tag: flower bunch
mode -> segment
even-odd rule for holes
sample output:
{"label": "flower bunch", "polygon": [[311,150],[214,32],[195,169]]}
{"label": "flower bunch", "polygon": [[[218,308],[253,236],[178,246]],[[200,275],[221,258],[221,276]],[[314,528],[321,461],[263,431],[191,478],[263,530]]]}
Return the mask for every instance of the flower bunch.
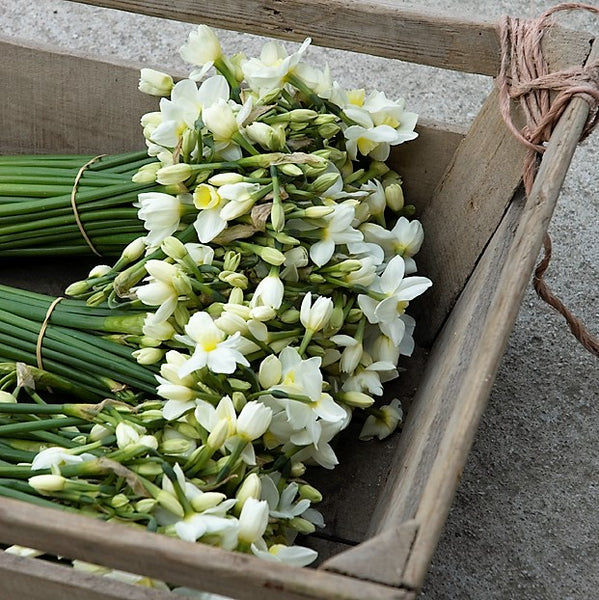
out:
{"label": "flower bunch", "polygon": [[[323,521],[309,506],[321,496],[302,479],[308,463],[331,469],[338,463],[333,438],[348,425],[355,408],[367,413],[362,437],[386,437],[402,419],[398,403],[376,408],[375,400],[383,395],[383,384],[398,377],[398,356],[412,354],[414,321],[405,310],[432,282],[416,274],[415,256],[423,240],[423,229],[404,202],[400,176],[384,164],[391,146],[413,139],[416,116],[380,92],[347,91],[332,79],[327,67],[317,68],[304,61],[309,41],[289,55],[279,43],[267,42],[259,57],[226,56],[212,30],[201,25],[182,48],[182,55],[198,68],[178,83],[159,71],[143,70],[139,89],[162,97],[159,110],[141,118],[150,161],[134,175],[135,181],[169,188],[139,193],[137,204],[147,234],[131,243],[114,265],[97,265],[86,279],[68,286],[70,327],[122,347],[154,379],[154,389],[141,388],[146,400],[133,409],[108,404],[93,413],[93,428],[79,430],[83,444],[78,456],[93,446],[90,459],[75,467],[58,465],[44,464],[50,475],[85,477],[99,453],[143,477],[143,497],[133,496],[137,489],[109,490],[106,496],[122,498],[124,510],[173,535],[252,553],[266,559],[306,564],[315,557],[313,552],[292,546],[296,533],[309,533]],[[83,304],[96,317],[115,311],[111,323],[73,318]],[[58,325],[60,302],[48,322]]]}
{"label": "flower bunch", "polygon": [[[322,516],[310,506],[322,498],[317,491],[297,477],[263,473],[256,467],[230,474],[227,482],[219,486],[217,475],[229,460],[220,456],[219,448],[227,438],[228,425],[222,424],[210,434],[193,419],[171,423],[164,418],[161,401],[145,401],[134,407],[117,401],[106,400],[98,404],[57,404],[57,396],[73,390],[58,378],[20,363],[1,363],[0,368],[0,455],[4,461],[0,468],[0,494],[44,506],[60,506],[66,510],[76,510],[115,522],[137,523],[149,529],[193,541],[197,539],[229,549],[249,550],[270,560],[282,560],[301,566],[314,560],[315,552],[307,548],[290,545],[298,532],[307,533],[322,523]],[[258,435],[264,419],[263,410],[248,403],[237,417],[237,434]],[[43,398],[49,385],[54,389],[53,403],[47,404]]]}

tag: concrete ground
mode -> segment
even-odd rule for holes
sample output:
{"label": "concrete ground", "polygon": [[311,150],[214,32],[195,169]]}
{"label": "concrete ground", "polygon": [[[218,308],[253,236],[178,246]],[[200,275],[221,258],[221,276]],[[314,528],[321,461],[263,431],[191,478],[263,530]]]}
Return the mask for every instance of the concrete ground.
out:
{"label": "concrete ground", "polygon": [[[422,595],[427,600],[466,599],[573,600],[599,598],[599,363],[574,340],[561,318],[529,291],[525,298],[494,387]],[[188,25],[137,17],[57,0],[5,0],[0,3],[0,28],[5,35],[45,41],[72,50],[85,50],[98,55],[119,55],[165,69],[181,67],[176,52],[190,29]],[[551,226],[555,255],[548,277],[554,289],[575,313],[582,316],[592,331],[599,332],[599,187],[598,178],[599,134],[594,135],[578,148]],[[426,117],[455,122],[470,121],[493,83],[488,78],[451,73],[366,57],[331,51],[325,54],[335,76],[346,86],[384,89],[391,96],[405,96],[408,107]],[[502,15],[536,16],[553,3],[545,1],[511,0],[450,0],[427,3],[427,8],[495,21]],[[227,33],[224,44],[227,51],[237,51],[241,46],[250,54],[259,42],[248,37]],[[597,21],[584,17],[572,23],[599,32]],[[325,53],[316,49],[311,54],[316,63]]]}

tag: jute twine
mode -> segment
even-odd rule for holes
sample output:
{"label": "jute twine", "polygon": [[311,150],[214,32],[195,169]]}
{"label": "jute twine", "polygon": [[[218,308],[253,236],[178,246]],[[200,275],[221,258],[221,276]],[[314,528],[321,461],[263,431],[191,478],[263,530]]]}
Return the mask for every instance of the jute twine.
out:
{"label": "jute twine", "polygon": [[[541,156],[555,126],[571,99],[576,96],[584,99],[589,105],[589,114],[581,138],[586,138],[599,122],[599,59],[580,67],[574,67],[557,72],[550,72],[541,50],[541,40],[553,23],[552,16],[559,11],[584,10],[599,15],[599,8],[581,3],[563,3],[548,10],[537,19],[527,20],[505,17],[500,21],[501,65],[497,81],[499,92],[501,113],[508,127],[528,148],[523,169],[523,181],[526,194],[530,195]],[[544,256],[536,268],[533,282],[535,290],[541,298],[564,316],[572,332],[585,348],[599,357],[599,339],[590,334],[580,319],[576,317],[550,289],[543,278],[551,259],[551,239],[546,233],[543,241]],[[521,130],[516,127],[510,113],[510,102],[513,98],[519,100],[526,119],[526,124]]]}
{"label": "jute twine", "polygon": [[102,255],[95,247],[86,232],[77,209],[76,199],[76,195],[79,182],[85,170],[96,161],[105,156],[107,156],[104,153],[93,158],[84,164],[79,170],[75,178],[71,193],[71,205],[76,222],[82,236],[89,247],[98,257],[102,257]]}
{"label": "jute twine", "polygon": [[63,297],[57,297],[49,306],[46,313],[44,320],[41,325],[37,340],[36,347],[36,355],[37,367],[41,370],[43,370],[42,352],[42,345],[44,336],[51,316],[54,309],[61,300],[63,300]]}

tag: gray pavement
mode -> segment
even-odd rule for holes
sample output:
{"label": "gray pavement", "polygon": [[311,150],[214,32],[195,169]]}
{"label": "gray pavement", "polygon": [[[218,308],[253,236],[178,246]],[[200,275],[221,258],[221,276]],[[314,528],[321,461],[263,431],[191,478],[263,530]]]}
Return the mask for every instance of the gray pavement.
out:
{"label": "gray pavement", "polygon": [[[599,361],[583,350],[571,336],[562,320],[529,291],[526,295],[477,436],[422,595],[427,600],[465,599],[490,600],[500,599],[555,600],[599,598]],[[1,0],[0,5],[0,28],[5,35],[48,42],[75,52],[84,51],[106,56],[117,55],[169,70],[182,68],[176,52],[191,26],[93,8],[59,0]],[[594,332],[599,332],[599,187],[598,178],[599,134],[594,135],[578,148],[550,229],[554,243],[554,258],[548,277],[555,290]],[[431,118],[467,124],[474,116],[492,84],[489,78],[452,73],[336,51],[323,52],[315,48],[311,55],[316,61],[325,56],[336,78],[346,86],[375,87],[406,98],[409,109]],[[449,0],[426,3],[426,8],[495,21],[502,15],[536,16],[553,3],[544,1]],[[242,47],[249,53],[261,45],[257,39],[228,33],[223,44],[230,53]],[[599,32],[598,22],[584,16],[569,23]]]}

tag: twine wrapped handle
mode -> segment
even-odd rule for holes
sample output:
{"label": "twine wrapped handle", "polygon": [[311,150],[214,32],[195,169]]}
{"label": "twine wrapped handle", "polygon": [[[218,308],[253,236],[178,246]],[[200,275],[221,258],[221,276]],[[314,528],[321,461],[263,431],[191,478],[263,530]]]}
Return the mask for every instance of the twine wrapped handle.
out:
{"label": "twine wrapped handle", "polygon": [[[582,97],[589,105],[589,114],[580,140],[586,138],[599,122],[599,59],[580,67],[573,67],[562,71],[550,73],[542,54],[541,43],[543,36],[553,23],[552,15],[559,11],[584,10],[599,15],[599,8],[589,5],[577,3],[564,3],[551,8],[536,19],[524,21],[505,16],[499,24],[501,51],[501,65],[497,80],[501,113],[509,129],[528,149],[523,169],[523,179],[526,195],[530,195],[541,156],[557,122],[573,97]],[[551,257],[551,240],[547,232],[543,239],[544,256],[536,268],[533,283],[535,290],[541,298],[564,316],[573,334],[588,351],[599,357],[599,339],[589,333],[583,323],[552,293],[544,279]],[[520,131],[511,119],[510,106],[512,98],[519,100],[526,119],[526,124]]]}

